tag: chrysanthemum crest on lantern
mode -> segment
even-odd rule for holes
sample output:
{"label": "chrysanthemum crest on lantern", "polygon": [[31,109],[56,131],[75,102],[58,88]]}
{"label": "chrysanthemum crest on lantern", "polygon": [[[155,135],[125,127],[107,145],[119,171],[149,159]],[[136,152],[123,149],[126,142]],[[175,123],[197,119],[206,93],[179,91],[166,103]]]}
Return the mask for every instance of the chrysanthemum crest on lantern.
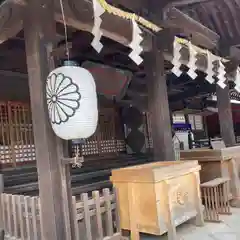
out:
{"label": "chrysanthemum crest on lantern", "polygon": [[49,117],[52,127],[56,135],[62,139],[69,140],[83,138],[87,138],[94,134],[97,126],[98,117],[97,96],[95,82],[90,72],[83,68],[75,66],[63,66],[52,71],[47,78],[46,89],[46,94]]}

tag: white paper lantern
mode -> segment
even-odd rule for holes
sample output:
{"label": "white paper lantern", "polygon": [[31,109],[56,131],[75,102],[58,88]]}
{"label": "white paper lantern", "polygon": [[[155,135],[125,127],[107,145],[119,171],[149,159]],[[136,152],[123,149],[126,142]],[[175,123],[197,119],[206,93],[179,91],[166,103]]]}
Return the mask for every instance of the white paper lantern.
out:
{"label": "white paper lantern", "polygon": [[63,66],[52,71],[47,78],[46,89],[46,93],[49,116],[52,127],[56,135],[61,138],[66,140],[70,140],[82,138],[87,138],[94,134],[97,128],[98,116],[96,85],[93,77],[89,71],[83,68],[75,66]]}

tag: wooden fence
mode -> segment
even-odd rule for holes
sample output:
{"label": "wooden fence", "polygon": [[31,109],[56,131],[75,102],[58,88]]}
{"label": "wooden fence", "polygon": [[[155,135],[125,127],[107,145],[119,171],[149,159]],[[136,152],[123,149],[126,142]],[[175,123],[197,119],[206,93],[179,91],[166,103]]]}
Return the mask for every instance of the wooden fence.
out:
{"label": "wooden fence", "polygon": [[[86,193],[73,197],[74,227],[73,225],[76,240],[93,240],[97,239],[112,240],[120,240],[121,238],[117,208],[116,203],[116,193],[111,193],[109,189],[103,189],[103,192],[96,191],[92,192],[91,197]],[[0,227],[5,230],[5,239],[17,240],[37,240],[41,239],[41,228],[40,205],[40,201],[39,197],[31,197],[27,196],[6,194],[2,193],[0,196],[0,211],[1,209],[0,222],[4,225]]]}

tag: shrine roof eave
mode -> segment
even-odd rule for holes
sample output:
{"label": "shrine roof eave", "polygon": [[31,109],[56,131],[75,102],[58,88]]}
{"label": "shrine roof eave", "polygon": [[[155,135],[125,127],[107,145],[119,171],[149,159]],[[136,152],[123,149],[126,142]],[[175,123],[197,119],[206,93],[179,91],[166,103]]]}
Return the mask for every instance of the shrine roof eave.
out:
{"label": "shrine roof eave", "polygon": [[[219,35],[180,11],[173,6],[167,7],[167,12],[164,19],[156,23],[163,27],[174,29],[175,34],[182,34],[188,37],[191,36],[192,42],[197,45],[200,45],[207,48],[213,48],[218,45]],[[23,27],[24,7],[27,5],[26,0],[4,0],[0,5],[0,17],[1,21],[0,26],[0,43],[16,35]],[[77,30],[81,30],[91,32],[93,25],[93,7],[91,1],[66,0],[64,4],[65,17],[67,25]],[[106,12],[103,14],[101,28],[104,36],[122,44],[128,46],[132,39],[132,25],[131,21]],[[148,51],[152,48],[151,37],[153,32],[145,30],[143,34],[143,47],[144,51]],[[55,11],[54,16],[56,21],[62,23],[63,21],[59,0],[54,0]]]}
{"label": "shrine roof eave", "polygon": [[[24,7],[28,4],[23,0],[6,0],[1,2],[0,3],[0,43],[1,43],[12,37],[17,35],[23,28]],[[93,8],[92,3],[88,1],[83,1],[69,0],[64,3],[64,12],[67,25],[77,30],[79,30],[91,32],[93,27]],[[132,25],[131,21],[105,12],[102,18],[103,21],[101,25],[101,29],[104,36],[122,44],[126,46],[131,42],[132,38]],[[55,0],[55,11],[54,15],[56,22],[63,23],[63,19],[59,2],[59,0]],[[144,36],[144,49],[147,50],[151,47],[151,37],[149,33]]]}
{"label": "shrine roof eave", "polygon": [[[210,29],[215,32],[220,36],[219,47],[219,51],[223,56],[227,56],[236,58],[240,60],[239,54],[240,50],[239,51],[240,39],[240,21],[239,17],[240,5],[240,0],[212,0],[210,1],[202,1],[194,3],[194,1],[191,5],[179,6],[178,5],[178,9],[197,21],[204,25]],[[234,48],[236,46],[239,48]]]}

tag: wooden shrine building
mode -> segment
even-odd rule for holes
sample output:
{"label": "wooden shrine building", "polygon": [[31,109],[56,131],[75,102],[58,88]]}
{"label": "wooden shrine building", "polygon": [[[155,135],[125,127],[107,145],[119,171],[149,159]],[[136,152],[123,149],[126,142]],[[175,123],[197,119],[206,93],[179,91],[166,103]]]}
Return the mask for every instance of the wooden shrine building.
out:
{"label": "wooden shrine building", "polygon": [[[105,46],[99,54],[91,47],[93,22],[93,10],[92,1],[78,0],[4,0],[0,6],[0,159],[1,168],[17,167],[29,165],[34,166],[36,172],[29,177],[34,182],[29,189],[32,195],[39,195],[40,199],[42,224],[41,231],[43,240],[61,240],[74,239],[73,227],[72,197],[79,189],[78,182],[72,180],[72,191],[70,177],[82,179],[81,183],[87,186],[79,192],[99,189],[110,186],[109,177],[112,168],[151,161],[173,161],[175,158],[172,140],[171,117],[173,112],[185,109],[196,109],[202,111],[209,105],[208,97],[217,91],[218,99],[217,104],[222,136],[227,146],[233,146],[235,142],[228,89],[235,86],[233,73],[239,64],[234,50],[240,42],[239,33],[240,25],[237,18],[238,1],[228,0],[209,1],[205,0],[173,0],[169,1],[145,0],[109,0],[108,3],[125,12],[137,14],[158,26],[160,31],[156,32],[143,26],[143,64],[137,65],[128,56],[131,50],[129,46],[132,40],[132,24],[130,20],[107,11],[103,14],[101,27],[103,35],[101,42]],[[95,135],[85,141],[80,150],[85,157],[82,169],[70,171],[69,164],[64,164],[62,160],[76,154],[77,143],[63,142],[54,135],[49,123],[45,99],[45,82],[49,71],[69,60],[66,54],[64,23],[67,25],[67,34],[70,59],[91,71],[96,81],[99,104],[99,124]],[[226,65],[229,83],[223,90],[216,83],[211,84],[205,80],[206,75],[200,66],[205,64],[200,61],[196,70],[197,76],[195,80],[188,77],[186,63],[189,57],[185,54],[181,60],[183,73],[179,78],[171,72],[172,66],[173,44],[175,36],[191,41],[194,45],[210,51],[215,54],[230,60]],[[104,183],[92,186],[91,180],[94,174]],[[20,188],[10,186],[8,192],[21,193]],[[83,179],[82,175],[89,173],[88,179]],[[232,21],[222,21],[226,17]],[[80,176],[73,176],[77,171]],[[104,164],[109,169],[103,169]],[[60,12],[63,7],[64,15]],[[224,17],[220,16],[223,10]],[[230,35],[232,40],[228,41]]]}

